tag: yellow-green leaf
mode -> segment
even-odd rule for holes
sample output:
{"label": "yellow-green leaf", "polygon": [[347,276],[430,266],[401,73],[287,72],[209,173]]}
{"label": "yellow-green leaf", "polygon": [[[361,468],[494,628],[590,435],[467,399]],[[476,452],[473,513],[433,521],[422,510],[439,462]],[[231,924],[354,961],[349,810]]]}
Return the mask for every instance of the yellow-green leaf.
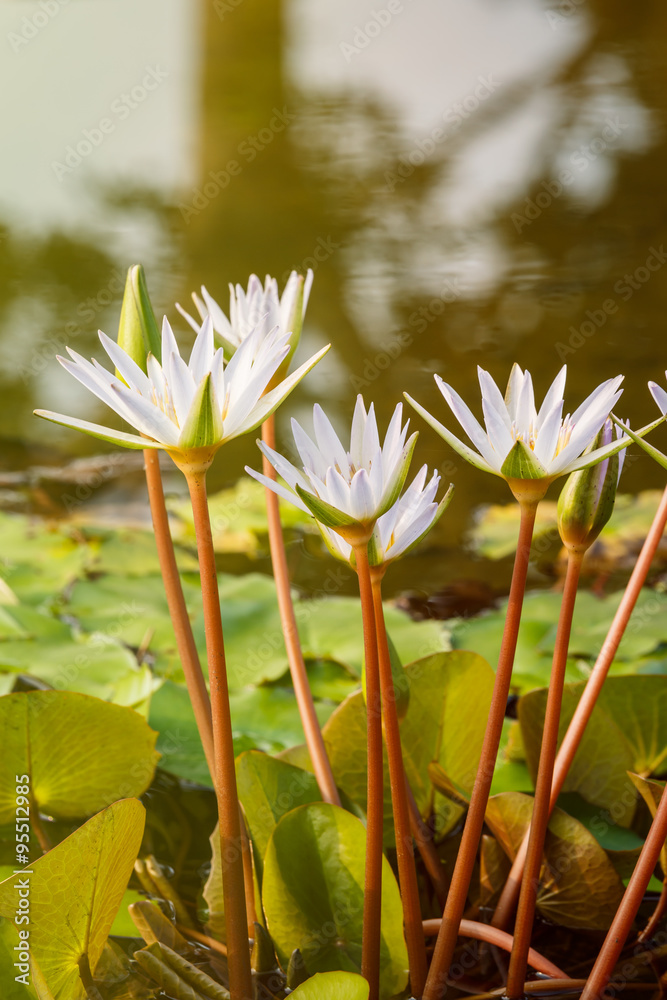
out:
{"label": "yellow-green leaf", "polygon": [[19,903],[19,880],[27,881],[29,889],[29,924],[20,925],[30,930],[30,951],[54,1000],[84,1000],[85,994],[79,975],[78,962],[86,954],[93,972],[102,954],[109,932],[126,889],[141,842],[145,819],[145,809],[137,799],[129,798],[115,803],[96,815],[71,835],[31,865],[30,874],[23,872],[0,883],[0,914],[14,920]]}
{"label": "yellow-green leaf", "polygon": [[3,766],[0,772],[0,823],[8,822],[14,818],[16,803],[16,775],[28,775],[33,804],[44,813],[60,818],[78,818],[92,814],[119,799],[141,794],[150,784],[159,755],[154,750],[157,733],[132,709],[108,703],[87,695],[72,692],[36,691],[0,696],[0,730],[3,734]]}

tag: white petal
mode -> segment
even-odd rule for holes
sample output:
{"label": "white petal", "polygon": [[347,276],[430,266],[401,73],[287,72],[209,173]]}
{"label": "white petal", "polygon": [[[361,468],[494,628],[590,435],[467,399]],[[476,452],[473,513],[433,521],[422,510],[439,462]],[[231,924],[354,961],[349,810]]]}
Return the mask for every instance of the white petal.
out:
{"label": "white petal", "polygon": [[563,401],[565,385],[567,373],[567,366],[564,365],[552,383],[545,396],[539,412],[537,416],[537,423],[540,428],[544,422],[552,412],[554,407],[558,401]]}
{"label": "white petal", "polygon": [[472,442],[486,461],[491,465],[497,464],[499,456],[495,454],[488,437],[468,407],[455,390],[436,375],[435,380],[443,396],[457,419]]}
{"label": "white petal", "polygon": [[602,383],[588,396],[572,415],[572,420],[574,424],[578,423],[589,409],[597,405],[602,398],[607,396],[611,397],[617,390],[623,380],[623,376],[617,376]]}
{"label": "white petal", "polygon": [[188,367],[193,377],[195,383],[197,387],[208,373],[215,353],[215,348],[211,316],[206,316],[200,331],[195,340],[190,357]]}
{"label": "white petal", "polygon": [[340,471],[348,479],[350,475],[350,467],[347,454],[336,433],[331,423],[319,404],[315,404],[313,411],[313,423],[317,444],[328,465],[337,465]]}
{"label": "white petal", "polygon": [[559,473],[577,458],[594,440],[622,393],[618,392],[610,399],[605,397],[579,421],[573,430],[569,442],[549,466],[548,473]]}
{"label": "white petal", "polygon": [[159,449],[164,446],[157,442],[146,440],[138,436],[129,434],[100,425],[46,410],[35,410],[34,414],[66,427],[82,431],[102,440],[134,449]]}
{"label": "white petal", "polygon": [[245,470],[250,476],[263,485],[307,514],[312,518],[312,514],[297,494],[288,490],[279,483],[245,465]]}
{"label": "white petal", "polygon": [[382,456],[384,464],[391,463],[397,460],[400,456],[405,440],[409,426],[409,419],[403,428],[401,427],[402,415],[402,404],[398,403],[392,416],[384,441],[382,449]]}
{"label": "white petal", "polygon": [[114,341],[101,331],[97,331],[99,338],[108,356],[122,377],[130,387],[136,389],[146,398],[152,398],[152,387],[147,376],[128,354]]}
{"label": "white petal", "polygon": [[544,465],[548,467],[553,459],[558,442],[562,421],[563,398],[554,397],[555,401],[550,412],[544,418],[538,433],[535,445],[535,453],[539,461]]}
{"label": "white petal", "polygon": [[478,377],[482,398],[482,402],[487,401],[505,425],[508,431],[511,431],[512,421],[508,412],[503,396],[495,382],[488,372],[478,366]]}
{"label": "white petal", "polygon": [[177,354],[172,352],[166,359],[163,370],[165,371],[168,386],[179,426],[183,426],[187,417],[193,399],[196,392],[196,387],[192,375],[183,359]]}
{"label": "white petal", "polygon": [[487,398],[482,397],[482,406],[488,438],[493,448],[495,462],[502,464],[514,444],[514,440],[504,421],[496,409]]}
{"label": "white petal", "polygon": [[[178,302],[174,304],[177,310],[190,326],[196,334],[199,333],[200,328],[201,324],[194,319]],[[193,295],[194,298],[194,292]]]}
{"label": "white petal", "polygon": [[177,342],[170,324],[166,316],[163,319],[162,328],[161,351],[161,361],[164,367],[165,360],[173,353],[180,357],[180,353]]}
{"label": "white petal", "polygon": [[650,391],[656,403],[664,416],[667,414],[667,392],[660,386],[651,380],[648,384]]}
{"label": "white petal", "polygon": [[226,339],[234,341],[239,338],[234,337],[231,324],[224,312],[217,302],[208,292],[206,288],[202,286],[201,290],[206,309],[211,317],[215,331],[222,335]]}
{"label": "white petal", "polygon": [[318,477],[322,478],[326,475],[326,471],[329,464],[309,436],[293,417],[291,423],[295,444],[304,466],[315,472]]}
{"label": "white petal", "polygon": [[367,472],[363,467],[355,473],[352,479],[350,487],[350,495],[351,509],[350,513],[360,521],[369,521],[377,515],[377,507]]}
{"label": "white petal", "polygon": [[354,516],[351,500],[349,483],[340,473],[335,467],[329,467],[324,482],[326,491],[324,495],[320,494],[321,499],[325,500],[333,506],[344,513]]}
{"label": "white petal", "polygon": [[363,463],[363,448],[364,434],[367,417],[362,395],[358,394],[356,401],[352,420],[351,431],[350,456],[352,462],[355,467],[360,467]]}
{"label": "white petal", "polygon": [[131,423],[142,433],[167,445],[173,446],[178,443],[179,435],[177,426],[156,406],[131,389],[122,386],[112,388],[126,405],[132,416]]}
{"label": "white petal", "polygon": [[309,492],[311,491],[310,485],[298,469],[278,452],[271,448],[263,442],[258,441],[257,443],[263,454],[279,475],[283,478],[290,488],[294,490],[297,485]]}

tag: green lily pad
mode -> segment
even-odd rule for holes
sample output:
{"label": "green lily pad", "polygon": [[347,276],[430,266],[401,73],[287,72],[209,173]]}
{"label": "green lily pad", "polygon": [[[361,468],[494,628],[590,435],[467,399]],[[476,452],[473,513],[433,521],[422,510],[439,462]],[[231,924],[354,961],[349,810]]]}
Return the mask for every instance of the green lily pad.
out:
{"label": "green lily pad", "polygon": [[14,964],[17,960],[17,953],[14,949],[17,944],[16,928],[12,920],[0,916],[0,981],[3,987],[3,1000],[38,1000],[38,996],[33,985],[28,977],[22,981],[17,982],[15,977],[21,974]]}
{"label": "green lily pad", "polygon": [[352,973],[339,971],[335,972],[318,973],[296,988],[291,995],[302,1000],[367,1000],[369,993],[369,984],[362,976]]}
{"label": "green lily pad", "polygon": [[[462,815],[462,807],[434,790],[428,767],[435,760],[464,797],[472,790],[485,728],[493,683],[493,673],[487,663],[474,653],[454,651],[435,654],[408,665],[405,670],[410,696],[407,712],[401,724],[401,737],[406,774],[424,819],[435,812],[438,834],[443,837]],[[323,732],[336,782],[361,809],[366,810],[366,715],[362,694],[358,693],[350,696],[332,715]],[[385,753],[385,844],[393,844],[393,827],[390,790]]]}
{"label": "green lily pad", "polygon": [[[308,973],[339,971],[358,973],[360,969],[363,914],[363,895],[366,834],[362,823],[343,809],[324,803],[316,803],[295,808],[280,820],[269,843],[265,859],[262,899],[268,927],[282,965],[285,969],[294,948],[299,948]],[[383,858],[382,887],[382,923],[380,997],[385,1000],[402,991],[407,983],[407,953],[403,936],[402,908],[397,884],[388,862]]]}
{"label": "green lily pad", "polygon": [[0,698],[0,729],[4,735],[4,766],[0,772],[0,822],[8,822],[16,815],[16,775],[28,774],[33,806],[44,813],[61,819],[87,816],[118,799],[141,794],[151,783],[158,755],[154,751],[156,735],[139,715],[130,709],[72,692],[37,691],[11,694]]}
{"label": "green lily pad", "polygon": [[[546,864],[542,867],[537,903],[538,912],[546,919],[558,925],[576,929],[607,930],[623,895],[623,885],[610,860],[593,835],[577,820],[556,807],[550,820],[545,848]],[[529,826],[533,805],[532,798],[517,792],[506,792],[491,797],[487,807],[486,822],[512,862]]]}
{"label": "green lily pad", "polygon": [[[636,792],[626,772],[631,771],[649,775],[659,769],[667,757],[667,686],[661,676],[609,677],[603,687],[562,790],[577,792],[587,801],[609,813],[601,816],[604,822],[629,827],[635,811]],[[531,692],[520,700],[518,708],[528,767],[532,775],[536,773],[547,693],[544,689]],[[583,684],[565,686],[558,737],[562,739],[583,690]]]}
{"label": "green lily pad", "polygon": [[0,575],[22,602],[40,604],[50,599],[83,573],[90,557],[89,551],[73,530],[59,526],[52,526],[43,521],[6,513],[0,513],[0,552],[2,556]]}
{"label": "green lily pad", "polygon": [[241,754],[236,761],[237,784],[239,797],[244,809],[249,834],[253,844],[253,852],[260,882],[264,858],[269,841],[277,824],[285,813],[298,806],[313,802],[321,801],[321,794],[314,774],[258,751],[251,750]]}
{"label": "green lily pad", "polygon": [[[645,778],[637,774],[630,773],[629,777],[639,792],[646,803],[653,819],[655,819],[656,812],[664,791],[665,786],[665,782],[659,782]],[[662,869],[663,877],[667,879],[667,841],[661,850],[660,859],[660,864]]]}
{"label": "green lily pad", "polygon": [[19,903],[19,890],[15,886],[17,879],[24,878],[29,882],[30,924],[30,947],[32,961],[43,977],[54,1000],[85,1000],[86,994],[79,976],[78,961],[86,954],[93,972],[101,956],[110,930],[126,889],[143,835],[145,811],[139,800],[128,798],[116,802],[95,816],[31,866],[32,874],[11,877],[0,884],[0,914],[13,919]]}

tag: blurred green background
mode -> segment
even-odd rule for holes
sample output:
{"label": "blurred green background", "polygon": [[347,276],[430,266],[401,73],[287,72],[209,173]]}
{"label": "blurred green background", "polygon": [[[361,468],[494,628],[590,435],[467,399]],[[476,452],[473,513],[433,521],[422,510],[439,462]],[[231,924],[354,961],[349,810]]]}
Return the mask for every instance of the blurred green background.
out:
{"label": "blurred green background", "polygon": [[[191,336],[173,306],[203,284],[227,308],[227,283],[271,272],[283,283],[290,268],[316,268],[300,358],[331,340],[334,347],[278,416],[279,435],[287,442],[290,414],[309,424],[312,403],[319,400],[345,433],[357,391],[375,404],[383,426],[405,389],[453,427],[432,375],[438,371],[479,411],[476,366],[483,365],[504,385],[513,360],[530,369],[541,396],[565,360],[569,367],[566,405],[572,410],[600,381],[623,371],[627,387],[619,410],[639,426],[656,415],[645,382],[665,378],[664,318],[667,283],[665,164],[667,88],[667,7],[657,0],[631,5],[614,0],[546,4],[537,0],[158,0],[4,0],[0,10],[3,152],[0,166],[1,501],[8,508],[58,513],[64,484],[43,483],[38,467],[100,454],[104,445],[30,416],[37,405],[104,422],[106,413],[54,360],[67,343],[85,355],[101,356],[96,329],[115,334],[127,265],[143,262],[157,312],[167,314],[186,340]],[[437,467],[457,487],[454,501],[428,545],[387,577],[388,593],[411,589],[427,594],[464,576],[505,588],[509,566],[477,560],[461,548],[477,506],[510,498],[503,482],[466,466],[413,414],[421,434],[415,461]],[[101,477],[86,503],[100,514],[146,519],[141,471]],[[231,484],[260,457],[250,437],[221,451],[212,473],[213,489]],[[289,549],[294,581],[316,588],[325,559],[298,541]],[[623,478],[625,492],[661,486],[665,475],[641,454]],[[169,491],[184,492],[178,474],[167,469]]]}

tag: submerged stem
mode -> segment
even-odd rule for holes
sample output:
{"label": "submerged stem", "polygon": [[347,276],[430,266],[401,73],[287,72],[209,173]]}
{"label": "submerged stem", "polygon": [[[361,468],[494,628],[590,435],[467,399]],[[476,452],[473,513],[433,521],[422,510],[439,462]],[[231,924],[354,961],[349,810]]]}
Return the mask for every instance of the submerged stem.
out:
{"label": "submerged stem", "polygon": [[[282,628],[295,694],[307,745],[320,791],[324,801],[340,806],[340,798],[326,750],[315,708],[303,658],[291,594],[290,583],[279,509],[279,498],[271,489],[265,489],[270,550]],[[275,422],[272,414],[262,425],[262,439],[270,448],[275,449]],[[269,478],[276,480],[276,472],[267,458],[263,455],[263,473]]]}
{"label": "submerged stem", "polygon": [[504,719],[511,678],[528,568],[532,537],[538,501],[520,503],[521,515],[519,535],[505,622],[490,710],[477,773],[448,897],[424,994],[424,1000],[441,1000],[446,990],[447,978],[455,947],[480,840]]}
{"label": "submerged stem", "polygon": [[366,542],[354,545],[354,556],[359,585],[363,623],[366,689],[367,735],[367,814],[365,874],[361,969],[370,986],[369,1000],[378,1000],[379,994],[383,836],[383,772],[382,703],[379,670],[377,636],[372,589]]}
{"label": "submerged stem", "polygon": [[[554,808],[610,667],[627,626],[667,523],[667,488],[666,488],[612,623],[559,749],[554,768],[550,800],[550,812]],[[528,832],[518,851],[492,920],[492,926],[505,929],[509,924],[519,896],[523,868],[525,863]]]}
{"label": "submerged stem", "polygon": [[528,962],[528,954],[532,932],[543,852],[550,812],[550,796],[557,746],[559,725],[571,628],[583,556],[583,552],[570,550],[568,554],[567,572],[559,617],[551,670],[535,793],[524,869],[507,984],[507,996],[512,1000],[518,1000],[523,996]]}
{"label": "submerged stem", "polygon": [[405,935],[408,954],[411,992],[415,996],[421,996],[425,984],[427,968],[426,952],[412,839],[406,782],[390,656],[382,599],[380,578],[372,578],[372,589],[378,645],[380,685],[384,720],[384,732],[390,780],[396,842],[398,875],[403,909]]}
{"label": "submerged stem", "polygon": [[218,584],[207,497],[205,472],[191,472],[186,476],[191,498],[200,569],[211,698],[217,799],[223,875],[223,893],[229,966],[229,989],[232,1000],[249,1000],[253,995],[248,932],[239,805],[236,782],[233,742]]}

